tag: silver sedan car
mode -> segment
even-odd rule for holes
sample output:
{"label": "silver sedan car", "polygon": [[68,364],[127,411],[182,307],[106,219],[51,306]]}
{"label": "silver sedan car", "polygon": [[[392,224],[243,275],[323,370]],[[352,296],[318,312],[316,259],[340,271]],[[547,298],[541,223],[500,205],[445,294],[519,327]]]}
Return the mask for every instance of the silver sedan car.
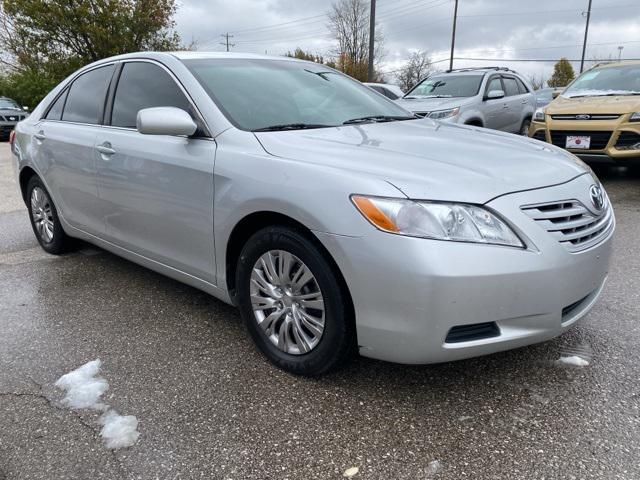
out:
{"label": "silver sedan car", "polygon": [[37,240],[48,253],[59,254],[73,247],[73,239],[81,239],[205,291],[223,301],[238,306],[256,346],[277,366],[298,374],[319,375],[344,362],[354,351],[368,357],[411,364],[447,361],[482,355],[546,340],[563,333],[590,310],[602,290],[607,274],[615,221],[607,195],[591,170],[569,152],[537,141],[499,132],[418,118],[362,84],[323,65],[288,58],[188,52],[132,54],[106,59],[81,69],[56,87],[18,128],[12,146],[20,186]]}

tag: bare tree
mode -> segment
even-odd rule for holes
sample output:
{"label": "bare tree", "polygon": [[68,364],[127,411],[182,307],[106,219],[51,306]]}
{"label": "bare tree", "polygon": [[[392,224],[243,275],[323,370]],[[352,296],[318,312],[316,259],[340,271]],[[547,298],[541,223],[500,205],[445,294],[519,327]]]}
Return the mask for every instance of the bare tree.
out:
{"label": "bare tree", "polygon": [[405,92],[409,90],[421,80],[433,72],[433,65],[427,52],[423,51],[415,51],[410,54],[409,59],[396,75],[398,84]]}
{"label": "bare tree", "polygon": [[545,87],[547,80],[545,79],[543,74],[535,75],[537,74],[533,74],[528,77],[530,83],[534,90],[538,90]]}
{"label": "bare tree", "polygon": [[[332,4],[331,10],[328,15],[329,19],[329,28],[338,43],[336,67],[340,70],[363,82],[367,80],[369,36],[369,3],[365,0],[339,0]],[[382,55],[382,36],[378,32],[375,38],[376,46],[374,54],[374,61],[379,62]]]}

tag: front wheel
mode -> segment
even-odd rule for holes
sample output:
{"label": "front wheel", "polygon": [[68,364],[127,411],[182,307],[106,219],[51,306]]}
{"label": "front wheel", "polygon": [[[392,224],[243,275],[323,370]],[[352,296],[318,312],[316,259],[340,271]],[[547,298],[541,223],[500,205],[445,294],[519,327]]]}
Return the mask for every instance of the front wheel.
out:
{"label": "front wheel", "polygon": [[522,124],[521,127],[520,131],[520,135],[529,137],[528,136],[528,134],[531,123],[530,119],[525,119]]}
{"label": "front wheel", "polygon": [[313,376],[322,374],[334,368],[344,361],[353,349],[355,337],[348,294],[339,276],[315,240],[298,231],[284,227],[269,227],[255,233],[246,243],[239,258],[236,277],[237,293],[241,314],[254,341],[261,351],[277,366],[292,373]]}

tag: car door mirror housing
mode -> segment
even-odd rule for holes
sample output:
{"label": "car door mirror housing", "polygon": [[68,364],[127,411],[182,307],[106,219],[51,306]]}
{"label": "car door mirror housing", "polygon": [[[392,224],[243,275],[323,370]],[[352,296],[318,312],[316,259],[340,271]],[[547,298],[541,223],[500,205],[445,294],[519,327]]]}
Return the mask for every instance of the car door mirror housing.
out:
{"label": "car door mirror housing", "polygon": [[487,93],[486,98],[487,100],[496,99],[500,99],[505,97],[505,92],[502,90],[492,90]]}
{"label": "car door mirror housing", "polygon": [[149,135],[191,136],[197,131],[197,125],[187,111],[173,107],[154,107],[140,110],[137,115],[136,125],[139,133]]}
{"label": "car door mirror housing", "polygon": [[560,90],[554,90],[552,93],[552,98],[555,99],[562,94],[563,90],[559,89]]}

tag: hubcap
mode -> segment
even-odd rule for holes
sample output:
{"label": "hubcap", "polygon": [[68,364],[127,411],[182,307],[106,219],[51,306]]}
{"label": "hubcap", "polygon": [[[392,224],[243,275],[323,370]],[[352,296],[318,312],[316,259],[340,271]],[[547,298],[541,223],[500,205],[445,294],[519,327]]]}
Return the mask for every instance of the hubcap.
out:
{"label": "hubcap", "polygon": [[310,270],[299,258],[283,250],[271,250],[262,255],[255,264],[252,271],[250,285],[250,296],[255,319],[269,340],[283,352],[296,355],[307,353],[317,346],[324,331],[325,319],[325,305],[319,285]]}
{"label": "hubcap", "polygon": [[40,188],[40,187],[36,187],[32,190],[31,199],[31,210],[33,221],[39,236],[45,243],[49,243],[53,240],[54,230],[54,222],[52,212],[51,203],[46,193]]}

